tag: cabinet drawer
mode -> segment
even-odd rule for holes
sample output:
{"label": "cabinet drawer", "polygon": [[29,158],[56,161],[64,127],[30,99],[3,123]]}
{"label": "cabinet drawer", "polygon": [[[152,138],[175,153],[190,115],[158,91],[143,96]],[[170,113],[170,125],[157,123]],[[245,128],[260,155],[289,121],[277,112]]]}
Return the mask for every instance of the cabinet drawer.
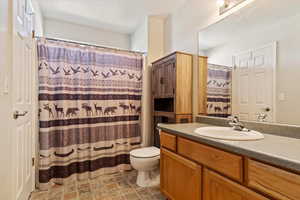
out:
{"label": "cabinet drawer", "polygon": [[160,142],[162,147],[164,147],[168,149],[176,152],[176,136],[169,134],[165,132],[161,131],[160,138]]}
{"label": "cabinet drawer", "polygon": [[227,176],[240,182],[244,181],[243,180],[243,160],[241,156],[236,155],[219,150],[205,145],[201,144],[179,137],[178,140],[178,145],[177,149],[178,153],[186,157],[198,162],[211,168]]}
{"label": "cabinet drawer", "polygon": [[295,174],[275,167],[271,166],[249,159],[247,161],[248,174],[247,172],[247,185],[252,188],[262,192],[280,200],[300,200],[300,175]]}

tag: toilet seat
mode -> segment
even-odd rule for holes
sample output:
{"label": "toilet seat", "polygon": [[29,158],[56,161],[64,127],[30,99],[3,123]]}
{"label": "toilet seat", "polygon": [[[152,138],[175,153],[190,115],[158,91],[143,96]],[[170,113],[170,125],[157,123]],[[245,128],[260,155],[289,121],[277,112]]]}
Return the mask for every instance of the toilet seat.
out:
{"label": "toilet seat", "polygon": [[137,158],[150,158],[159,157],[160,155],[160,149],[156,147],[144,147],[146,148],[141,148],[133,150],[130,152],[130,156]]}

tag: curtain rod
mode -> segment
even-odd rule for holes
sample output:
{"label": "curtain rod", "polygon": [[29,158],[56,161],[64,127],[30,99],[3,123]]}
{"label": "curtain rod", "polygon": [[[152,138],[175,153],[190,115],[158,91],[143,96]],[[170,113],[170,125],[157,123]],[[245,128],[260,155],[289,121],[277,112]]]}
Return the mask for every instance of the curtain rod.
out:
{"label": "curtain rod", "polygon": [[145,55],[147,54],[146,52],[134,51],[129,50],[121,49],[110,47],[102,46],[88,43],[73,41],[74,40],[69,40],[54,38],[44,37],[36,36],[33,38],[40,39],[44,39],[53,41],[66,42],[75,44],[80,45],[86,45],[88,46],[101,48],[105,49],[121,51],[125,52],[136,53]]}

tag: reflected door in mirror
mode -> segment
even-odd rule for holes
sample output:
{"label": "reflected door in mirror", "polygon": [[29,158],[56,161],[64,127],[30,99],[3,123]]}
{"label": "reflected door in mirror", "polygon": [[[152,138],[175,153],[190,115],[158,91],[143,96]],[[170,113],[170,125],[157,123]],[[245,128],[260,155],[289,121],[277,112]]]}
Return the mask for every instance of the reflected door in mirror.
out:
{"label": "reflected door in mirror", "polygon": [[260,116],[266,115],[265,121],[270,122],[274,122],[274,98],[275,94],[274,89],[274,78],[276,62],[276,43],[268,45],[256,49],[247,51],[238,55],[234,57],[234,64],[235,68],[233,72],[233,89],[232,93],[233,97],[233,115],[239,116],[239,118],[243,120],[258,121],[260,120]]}

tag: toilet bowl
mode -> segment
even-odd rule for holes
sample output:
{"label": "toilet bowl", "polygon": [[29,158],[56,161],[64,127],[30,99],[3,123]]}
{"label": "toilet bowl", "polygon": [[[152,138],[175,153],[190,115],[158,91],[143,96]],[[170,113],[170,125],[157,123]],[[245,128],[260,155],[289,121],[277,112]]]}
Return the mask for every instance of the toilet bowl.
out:
{"label": "toilet bowl", "polygon": [[130,160],[132,167],[138,171],[137,180],[137,185],[141,187],[147,187],[152,185],[154,180],[152,179],[154,179],[151,175],[151,171],[152,171],[158,168],[159,164],[160,154],[160,149],[156,147],[144,147],[146,148],[141,148],[133,150],[130,153]]}

